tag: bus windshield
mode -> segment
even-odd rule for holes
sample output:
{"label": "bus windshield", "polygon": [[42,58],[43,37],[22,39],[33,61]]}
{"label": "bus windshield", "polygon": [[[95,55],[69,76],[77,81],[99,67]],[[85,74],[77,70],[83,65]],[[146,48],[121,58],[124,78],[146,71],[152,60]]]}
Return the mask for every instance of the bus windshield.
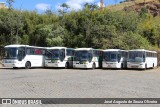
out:
{"label": "bus windshield", "polygon": [[106,61],[112,62],[116,62],[120,60],[120,56],[119,52],[115,51],[112,51],[108,52],[104,52],[103,59]]}
{"label": "bus windshield", "polygon": [[75,60],[78,61],[89,61],[91,57],[91,53],[88,52],[90,51],[76,51],[75,54]]}
{"label": "bus windshield", "polygon": [[4,49],[3,58],[8,59],[16,59],[17,57],[17,52],[18,48],[6,48]]}
{"label": "bus windshield", "polygon": [[128,58],[128,62],[144,62],[145,60],[145,55],[143,51],[130,51],[129,54]]}
{"label": "bus windshield", "polygon": [[58,60],[60,56],[60,50],[58,49],[54,49],[52,50],[47,50],[46,55],[46,59],[57,59]]}

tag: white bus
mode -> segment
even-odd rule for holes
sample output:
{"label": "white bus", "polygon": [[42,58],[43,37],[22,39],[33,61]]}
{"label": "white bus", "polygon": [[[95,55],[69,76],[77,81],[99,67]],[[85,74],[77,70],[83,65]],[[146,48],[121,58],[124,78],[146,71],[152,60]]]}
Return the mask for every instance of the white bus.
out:
{"label": "white bus", "polygon": [[8,45],[4,47],[3,57],[2,61],[2,65],[5,67],[11,67],[15,68],[24,67],[27,69],[31,68],[32,67],[44,67],[44,56],[43,56],[45,53],[45,48],[33,46],[25,45]]}
{"label": "white bus", "polygon": [[78,48],[76,49],[75,50],[75,56],[73,66],[75,68],[91,68],[93,69],[101,67],[102,65],[101,61],[102,57],[102,50],[90,48]]}
{"label": "white bus", "polygon": [[74,50],[73,48],[59,47],[49,47],[51,48],[47,48],[45,58],[45,67],[59,67],[72,68],[73,66],[73,62]]}
{"label": "white bus", "polygon": [[143,49],[136,49],[134,50],[130,50],[128,56],[127,68],[137,68],[141,69],[152,68],[157,67],[157,61],[158,63],[157,56],[157,52],[155,51],[151,51]]}
{"label": "white bus", "polygon": [[128,51],[124,50],[116,49],[106,49],[108,50],[103,50],[103,57],[102,68],[127,68],[127,61]]}

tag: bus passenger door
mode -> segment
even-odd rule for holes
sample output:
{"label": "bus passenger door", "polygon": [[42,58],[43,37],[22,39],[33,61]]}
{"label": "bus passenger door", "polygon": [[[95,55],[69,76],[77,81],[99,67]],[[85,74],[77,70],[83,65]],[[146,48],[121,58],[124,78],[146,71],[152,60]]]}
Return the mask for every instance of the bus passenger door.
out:
{"label": "bus passenger door", "polygon": [[22,66],[26,65],[25,64],[25,60],[24,59],[26,55],[25,49],[26,48],[22,47],[18,49],[18,53],[17,58],[20,63],[18,63]]}
{"label": "bus passenger door", "polygon": [[60,61],[63,62],[64,66],[65,66],[65,61],[64,63],[65,57],[65,49],[61,49],[60,54]]}

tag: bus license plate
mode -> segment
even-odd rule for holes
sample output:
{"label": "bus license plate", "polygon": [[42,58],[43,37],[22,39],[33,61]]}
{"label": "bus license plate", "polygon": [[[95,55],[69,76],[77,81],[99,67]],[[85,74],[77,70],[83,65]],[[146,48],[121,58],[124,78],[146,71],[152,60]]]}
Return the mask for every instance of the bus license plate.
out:
{"label": "bus license plate", "polygon": [[108,67],[111,67],[111,65],[108,65]]}
{"label": "bus license plate", "polygon": [[137,68],[138,68],[138,66],[132,66],[130,67]]}
{"label": "bus license plate", "polygon": [[6,60],[5,63],[11,63],[11,61]]}

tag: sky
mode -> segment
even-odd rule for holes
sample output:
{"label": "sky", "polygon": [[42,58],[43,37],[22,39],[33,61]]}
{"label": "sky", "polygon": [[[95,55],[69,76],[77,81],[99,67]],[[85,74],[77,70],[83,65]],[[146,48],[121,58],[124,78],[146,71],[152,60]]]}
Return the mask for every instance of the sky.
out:
{"label": "sky", "polygon": [[[14,0],[15,2],[13,3],[13,7],[16,9],[27,10],[31,11],[35,10],[40,13],[46,12],[44,11],[47,9],[51,9],[51,10],[56,12],[60,7],[60,4],[65,3],[67,3],[70,7],[70,9],[77,10],[82,9],[84,4],[87,2],[90,3],[94,3],[98,5],[100,5],[100,0]],[[124,1],[122,0],[104,0],[105,4],[105,6],[119,3],[120,1]],[[6,0],[0,0],[0,2],[6,2]]]}

